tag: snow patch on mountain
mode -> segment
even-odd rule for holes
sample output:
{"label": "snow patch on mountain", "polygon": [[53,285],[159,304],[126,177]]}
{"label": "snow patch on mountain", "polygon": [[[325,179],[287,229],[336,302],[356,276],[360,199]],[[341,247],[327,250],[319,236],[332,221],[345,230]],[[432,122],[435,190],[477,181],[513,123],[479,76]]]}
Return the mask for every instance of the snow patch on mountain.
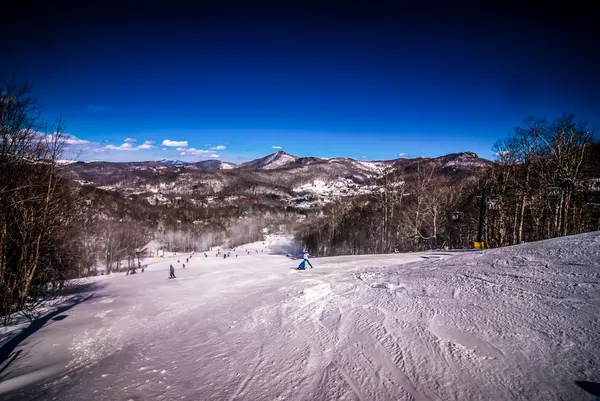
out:
{"label": "snow patch on mountain", "polygon": [[79,162],[76,160],[71,160],[63,159],[61,160],[56,160],[56,163],[60,165],[68,165],[73,164]]}
{"label": "snow patch on mountain", "polygon": [[336,179],[328,181],[320,179],[316,179],[311,182],[293,188],[292,192],[298,195],[289,199],[289,203],[302,208],[309,208],[324,204],[333,202],[337,198],[362,194],[368,194],[378,190],[378,187],[374,185],[361,185],[349,178],[344,178],[340,177]]}
{"label": "snow patch on mountain", "polygon": [[164,158],[158,161],[168,164],[179,165],[183,165],[188,164],[188,162],[180,160],[172,159],[168,159]]}

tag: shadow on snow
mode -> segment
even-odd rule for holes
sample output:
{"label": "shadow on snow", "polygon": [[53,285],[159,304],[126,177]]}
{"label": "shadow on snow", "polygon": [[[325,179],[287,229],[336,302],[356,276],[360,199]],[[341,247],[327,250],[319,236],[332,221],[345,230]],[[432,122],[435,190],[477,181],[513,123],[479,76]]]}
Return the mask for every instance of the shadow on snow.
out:
{"label": "shadow on snow", "polygon": [[[0,375],[17,359],[23,350],[14,351],[22,342],[45,326],[51,321],[60,322],[69,316],[64,313],[77,305],[87,301],[95,297],[93,292],[100,288],[100,283],[86,283],[69,289],[68,294],[77,294],[68,300],[60,304],[57,308],[42,316],[34,320],[26,327],[0,347]],[[6,336],[13,336],[12,332]],[[0,376],[0,381],[3,379]]]}

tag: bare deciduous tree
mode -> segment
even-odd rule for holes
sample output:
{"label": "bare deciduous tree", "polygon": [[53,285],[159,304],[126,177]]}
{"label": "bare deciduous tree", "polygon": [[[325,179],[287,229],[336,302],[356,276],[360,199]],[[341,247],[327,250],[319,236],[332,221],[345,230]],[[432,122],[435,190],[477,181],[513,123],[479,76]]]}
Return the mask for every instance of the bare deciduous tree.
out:
{"label": "bare deciduous tree", "polygon": [[57,172],[56,163],[64,149],[65,143],[62,133],[63,125],[61,119],[53,127],[42,123],[37,112],[34,99],[30,97],[31,86],[27,84],[21,85],[7,83],[0,92],[0,279],[2,286],[0,293],[0,313],[7,321],[14,312],[26,310],[49,294],[49,289],[77,274],[75,272],[77,227],[80,211],[73,185],[60,177]]}

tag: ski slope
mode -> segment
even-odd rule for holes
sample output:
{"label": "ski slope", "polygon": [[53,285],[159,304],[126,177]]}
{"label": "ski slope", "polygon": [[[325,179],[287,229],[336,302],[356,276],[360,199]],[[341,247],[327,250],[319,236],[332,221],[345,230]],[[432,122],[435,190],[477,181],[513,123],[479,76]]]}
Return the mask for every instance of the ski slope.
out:
{"label": "ski slope", "polygon": [[[313,270],[295,271],[299,261],[284,255],[294,249],[280,237],[238,248],[230,258],[216,257],[216,252],[195,254],[183,270],[176,260],[185,261],[185,255],[149,260],[145,274],[103,276],[90,280],[85,291],[75,296],[41,325],[4,332],[0,354],[10,352],[0,366],[0,399],[13,400],[433,400],[593,400],[593,396],[577,387],[576,381],[600,382],[600,232],[494,250],[312,258]],[[177,279],[167,280],[169,263],[175,263]]]}

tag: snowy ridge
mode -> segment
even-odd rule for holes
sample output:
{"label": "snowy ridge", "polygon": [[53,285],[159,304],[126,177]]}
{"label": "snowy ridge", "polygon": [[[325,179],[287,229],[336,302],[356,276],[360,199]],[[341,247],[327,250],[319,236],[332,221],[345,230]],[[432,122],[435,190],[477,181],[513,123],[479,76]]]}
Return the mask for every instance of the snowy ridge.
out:
{"label": "snowy ridge", "polygon": [[[147,271],[132,276],[114,275],[111,280],[91,281],[91,298],[62,313],[64,317],[44,326],[14,348],[15,358],[4,368],[0,393],[5,400],[30,400],[41,395],[53,400],[132,399],[278,399],[443,400],[518,399],[539,400],[592,399],[574,383],[579,380],[598,382],[600,363],[598,329],[600,322],[600,232],[487,251],[438,252],[310,258],[314,269],[297,271],[296,249],[285,237],[269,236],[264,241],[232,249],[224,248],[195,253],[183,270],[182,265],[189,254],[170,255],[164,259],[146,259]],[[167,280],[168,265],[175,265],[177,279]]]}
{"label": "snowy ridge", "polygon": [[245,168],[249,168],[274,169],[281,168],[297,160],[298,158],[297,156],[291,155],[283,151],[278,151],[278,152],[271,154],[261,158],[244,163],[242,163],[239,167]]}
{"label": "snowy ridge", "polygon": [[[77,163],[62,167],[67,177],[82,184],[120,192],[134,201],[138,194],[154,205],[173,203],[169,196],[181,196],[187,204],[194,202],[189,198],[193,191],[198,196],[217,196],[220,191],[241,196],[259,196],[261,201],[272,206],[274,200],[284,206],[307,208],[317,208],[331,202],[336,198],[372,193],[381,189],[377,181],[387,173],[398,171],[407,183],[415,179],[416,164],[423,163],[429,168],[434,166],[438,169],[436,174],[463,179],[478,178],[493,162],[478,158],[474,153],[457,153],[435,158],[428,158],[362,161],[346,157],[326,159],[317,157],[299,157],[281,151],[238,165],[217,160],[204,160],[192,163],[178,164],[177,159],[167,162],[95,163]],[[173,183],[172,187],[162,188],[161,183],[167,181]],[[160,198],[150,197],[154,192],[164,195]]]}

